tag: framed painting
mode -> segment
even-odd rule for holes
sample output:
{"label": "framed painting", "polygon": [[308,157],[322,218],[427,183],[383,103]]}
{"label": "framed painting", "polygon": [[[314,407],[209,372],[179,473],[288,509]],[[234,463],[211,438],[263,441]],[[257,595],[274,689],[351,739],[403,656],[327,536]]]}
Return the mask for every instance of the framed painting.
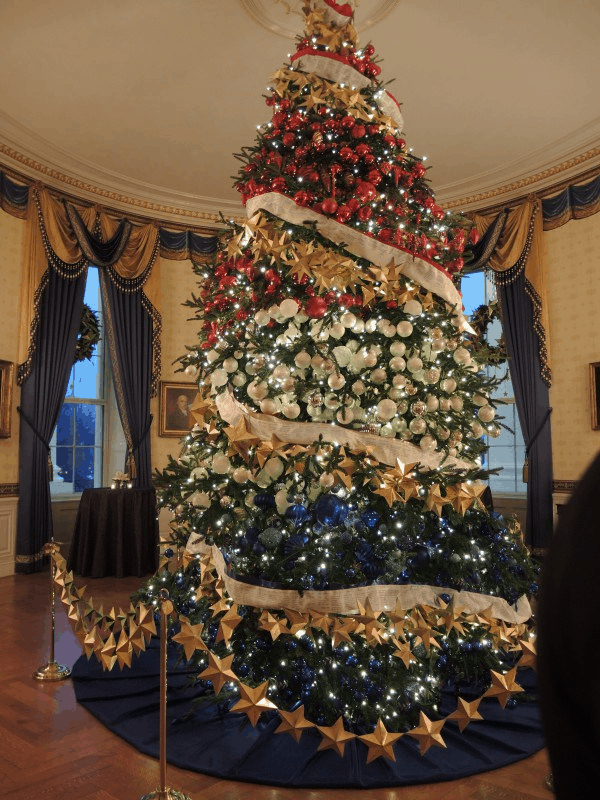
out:
{"label": "framed painting", "polygon": [[11,433],[12,395],[14,366],[13,362],[0,360],[0,438],[9,438]]}
{"label": "framed painting", "polygon": [[190,430],[193,425],[190,409],[198,390],[196,384],[190,383],[169,382],[163,381],[160,385],[159,408],[159,436],[181,438]]}

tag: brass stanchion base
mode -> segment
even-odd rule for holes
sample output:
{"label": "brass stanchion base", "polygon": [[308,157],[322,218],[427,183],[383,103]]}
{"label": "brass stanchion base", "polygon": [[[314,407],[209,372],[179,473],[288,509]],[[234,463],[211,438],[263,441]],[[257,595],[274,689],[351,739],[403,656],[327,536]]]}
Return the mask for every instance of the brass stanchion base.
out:
{"label": "brass stanchion base", "polygon": [[176,790],[167,787],[164,791],[158,789],[143,796],[139,800],[191,800],[188,796]]}
{"label": "brass stanchion base", "polygon": [[544,783],[545,783],[546,788],[547,788],[554,793],[554,789],[553,776],[551,772],[545,779]]}
{"label": "brass stanchion base", "polygon": [[55,660],[47,663],[42,667],[38,668],[33,674],[33,678],[40,681],[61,681],[66,679],[71,675],[71,671],[68,667],[58,664]]}

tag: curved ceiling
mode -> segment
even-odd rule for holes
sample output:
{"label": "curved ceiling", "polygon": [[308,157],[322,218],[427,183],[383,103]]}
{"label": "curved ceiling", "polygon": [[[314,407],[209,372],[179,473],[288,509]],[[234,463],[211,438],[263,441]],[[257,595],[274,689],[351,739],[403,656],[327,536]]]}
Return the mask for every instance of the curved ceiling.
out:
{"label": "curved ceiling", "polygon": [[[285,29],[301,28],[300,18],[286,15],[284,7],[298,5],[297,0],[143,0],[106,0],[102,2],[21,0],[0,5],[0,164],[114,207],[134,206],[157,217],[211,222],[220,208],[226,214],[240,214],[241,205],[230,183],[238,164],[232,154],[253,141],[257,125],[269,118],[262,97],[270,76],[295,48]],[[382,62],[384,80],[395,79],[390,89],[403,104],[406,139],[419,155],[428,155],[431,180],[441,202],[461,209],[505,201],[600,165],[600,111],[596,76],[600,73],[600,3],[593,0],[504,0],[500,2],[470,0],[360,0],[358,26],[364,21],[361,43],[372,41]]]}

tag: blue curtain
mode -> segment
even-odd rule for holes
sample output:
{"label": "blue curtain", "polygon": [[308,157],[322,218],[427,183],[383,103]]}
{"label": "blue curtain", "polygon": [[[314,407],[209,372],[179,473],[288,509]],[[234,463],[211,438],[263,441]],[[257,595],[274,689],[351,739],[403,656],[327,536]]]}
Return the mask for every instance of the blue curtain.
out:
{"label": "blue curtain", "polygon": [[63,277],[50,266],[44,276],[40,297],[37,345],[30,372],[22,386],[20,411],[21,415],[19,469],[20,495],[18,506],[16,553],[16,572],[29,573],[41,570],[43,565],[42,547],[52,536],[52,525],[49,480],[49,444],[65,395],[75,352],[77,332],[81,317],[87,270],[87,265],[70,275],[66,271]]}

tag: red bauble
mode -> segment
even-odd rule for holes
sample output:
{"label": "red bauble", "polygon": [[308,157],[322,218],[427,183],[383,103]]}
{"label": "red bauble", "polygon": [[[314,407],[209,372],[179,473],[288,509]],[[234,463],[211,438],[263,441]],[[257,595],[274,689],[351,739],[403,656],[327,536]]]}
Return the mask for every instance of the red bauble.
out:
{"label": "red bauble", "polygon": [[286,132],[288,133],[283,134],[282,140],[284,145],[288,147],[293,146],[296,142],[296,135],[290,132]]}
{"label": "red bauble", "polygon": [[324,299],[328,306],[329,305],[330,305],[335,301],[336,295],[335,293],[330,291],[331,292],[327,292],[324,296]]}
{"label": "red bauble", "polygon": [[265,103],[266,101],[267,106],[273,106],[275,103],[275,99],[273,96],[269,96],[265,98]]}
{"label": "red bauble", "polygon": [[324,128],[329,131],[334,131],[337,127],[337,122],[333,119],[329,119],[322,124]]}
{"label": "red bauble", "polygon": [[374,185],[364,181],[358,183],[356,189],[356,193],[360,199],[366,202],[372,201],[377,195],[377,191]]}
{"label": "red bauble", "polygon": [[476,228],[472,228],[469,235],[469,239],[472,244],[476,244],[479,240],[480,236],[479,237],[479,233]]}
{"label": "red bauble", "polygon": [[336,216],[336,220],[341,223],[345,223],[349,220],[352,213],[350,208],[346,205],[339,206]]}
{"label": "red bauble", "polygon": [[377,77],[381,72],[381,68],[378,64],[372,63],[368,63],[365,67],[364,71],[367,76],[371,78]]}
{"label": "red bauble", "polygon": [[349,115],[344,117],[341,120],[341,126],[344,128],[349,129],[353,128],[356,122],[355,118],[353,116]]}
{"label": "red bauble", "polygon": [[282,99],[279,104],[280,108],[285,111],[289,109],[291,105],[290,101],[287,99]]}
{"label": "red bauble", "polygon": [[406,144],[405,140],[401,138],[397,138],[396,140],[396,144],[400,149],[404,149],[406,145]]}
{"label": "red bauble", "polygon": [[369,153],[364,156],[364,161],[365,165],[370,166],[372,166],[376,161],[375,157],[373,154]]}
{"label": "red bauble", "polygon": [[341,295],[339,299],[339,305],[342,307],[352,307],[354,303],[354,297],[351,295],[346,293]]}
{"label": "red bauble", "polygon": [[295,164],[290,164],[285,167],[284,172],[289,175],[294,176],[295,176],[297,172],[297,168]]}
{"label": "red bauble", "polygon": [[366,129],[364,125],[355,125],[351,130],[352,137],[358,139],[363,138],[366,134]]}
{"label": "red bauble", "polygon": [[300,191],[295,193],[293,197],[294,202],[301,206],[306,206],[310,200],[310,196],[308,192]]}
{"label": "red bauble", "polygon": [[360,203],[358,199],[354,197],[353,197],[348,200],[347,205],[354,214],[360,207]]}
{"label": "red bauble", "polygon": [[368,56],[371,57],[375,52],[375,47],[370,43],[363,48],[363,52]]}
{"label": "red bauble", "polygon": [[355,151],[359,156],[363,156],[371,153],[371,149],[369,145],[363,142],[356,145]]}
{"label": "red bauble", "polygon": [[319,319],[323,317],[327,310],[327,305],[324,299],[319,296],[308,298],[304,306],[307,316],[314,319]]}
{"label": "red bauble", "polygon": [[388,228],[383,228],[385,229],[380,230],[378,234],[378,239],[386,243],[392,240],[392,230]]}
{"label": "red bauble", "polygon": [[328,215],[332,215],[336,213],[338,209],[338,203],[332,198],[326,198],[321,204],[321,206],[323,213]]}
{"label": "red bauble", "polygon": [[248,312],[243,309],[239,309],[236,313],[235,316],[237,320],[242,321],[246,320],[248,317]]}
{"label": "red bauble", "polygon": [[272,180],[271,186],[274,191],[283,191],[286,185],[285,180],[281,177],[277,177]]}
{"label": "red bauble", "polygon": [[391,172],[392,168],[393,165],[389,162],[383,162],[379,167],[380,171],[385,175],[389,174]]}
{"label": "red bauble", "polygon": [[365,222],[372,216],[372,210],[370,206],[364,206],[358,210],[358,217],[360,221]]}
{"label": "red bauble", "polygon": [[381,182],[383,177],[381,173],[378,169],[372,169],[368,174],[369,181],[375,186],[376,186]]}
{"label": "red bauble", "polygon": [[415,177],[419,178],[424,176],[426,171],[425,167],[424,166],[421,162],[419,162],[414,165],[412,169],[412,173]]}
{"label": "red bauble", "polygon": [[340,149],[339,154],[341,159],[345,161],[349,161],[352,157],[354,154],[351,148],[345,146]]}

